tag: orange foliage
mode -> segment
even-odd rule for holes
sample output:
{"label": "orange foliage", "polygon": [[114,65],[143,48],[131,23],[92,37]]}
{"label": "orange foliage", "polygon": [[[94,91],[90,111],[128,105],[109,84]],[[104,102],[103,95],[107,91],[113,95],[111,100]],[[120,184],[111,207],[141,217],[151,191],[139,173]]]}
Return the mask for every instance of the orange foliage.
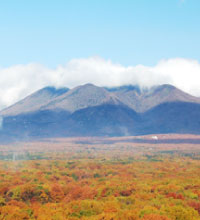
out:
{"label": "orange foliage", "polygon": [[[72,152],[71,145],[69,146],[70,150],[66,152],[50,152],[47,150],[42,154],[37,153],[35,156],[44,158],[18,161],[0,161],[0,220],[18,220],[22,219],[41,220],[76,220],[80,219],[103,220],[184,220],[196,220],[200,219],[200,176],[199,172],[200,162],[198,154],[195,154],[195,158],[171,153],[167,156],[157,152],[153,153],[145,146],[140,146],[138,155],[129,143],[120,143],[113,146],[87,146],[87,150],[83,151],[81,146],[76,146],[79,153]],[[97,155],[94,149],[95,147],[100,149]]]}
{"label": "orange foliage", "polygon": [[149,215],[145,215],[142,219],[143,220],[170,220],[168,217],[159,215],[157,214],[147,214]]}

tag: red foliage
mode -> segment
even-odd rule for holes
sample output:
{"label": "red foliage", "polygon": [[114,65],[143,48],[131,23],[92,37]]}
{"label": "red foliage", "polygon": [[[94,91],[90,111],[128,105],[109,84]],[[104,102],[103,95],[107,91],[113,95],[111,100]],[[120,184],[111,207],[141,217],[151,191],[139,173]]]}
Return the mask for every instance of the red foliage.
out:
{"label": "red foliage", "polygon": [[193,208],[198,211],[199,215],[200,213],[200,202],[199,202],[194,201],[190,202],[187,204]]}
{"label": "red foliage", "polygon": [[132,190],[128,189],[130,190],[124,190],[119,193],[123,196],[130,196],[132,194]]}
{"label": "red foliage", "polygon": [[175,199],[179,199],[184,200],[184,196],[182,194],[178,194],[173,192],[172,193],[168,193],[166,196],[167,198],[171,197]]}

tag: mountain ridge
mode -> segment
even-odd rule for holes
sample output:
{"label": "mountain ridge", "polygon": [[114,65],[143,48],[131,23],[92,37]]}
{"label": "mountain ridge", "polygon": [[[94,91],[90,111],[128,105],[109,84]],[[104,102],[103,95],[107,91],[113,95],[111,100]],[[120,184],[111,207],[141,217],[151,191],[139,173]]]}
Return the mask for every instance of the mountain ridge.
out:
{"label": "mountain ridge", "polygon": [[135,86],[126,86],[111,88],[100,87],[90,84],[86,84],[70,89],[65,88],[57,89],[50,87],[46,87],[34,93],[17,103],[0,112],[2,119],[2,126],[0,132],[0,140],[4,138],[17,139],[56,137],[85,136],[123,136],[140,135],[160,133],[181,133],[200,134],[200,98],[192,96],[170,85],[163,85],[141,90],[141,89]]}
{"label": "mountain ridge", "polygon": [[121,104],[126,105],[135,111],[141,113],[146,111],[162,103],[167,102],[181,101],[185,102],[200,103],[200,98],[196,97],[184,92],[177,88],[171,85],[167,84],[152,87],[148,89],[141,89],[137,86],[128,85],[124,86],[106,88],[108,87],[102,87],[96,86],[92,84],[86,84],[84,85],[78,86],[72,89],[64,88],[45,87],[28,96],[22,100],[0,111],[0,115],[4,116],[21,114],[22,113],[40,110],[57,109],[65,110],[71,112],[92,106],[97,106],[105,103],[114,104]]}
{"label": "mountain ridge", "polygon": [[41,107],[49,102],[49,99],[52,99],[65,93],[70,89],[66,88],[61,88],[57,89],[54,87],[47,86],[49,87],[45,87],[33,93],[16,103],[0,111],[0,115],[4,116],[5,115],[15,115],[28,112],[35,111],[39,110]]}

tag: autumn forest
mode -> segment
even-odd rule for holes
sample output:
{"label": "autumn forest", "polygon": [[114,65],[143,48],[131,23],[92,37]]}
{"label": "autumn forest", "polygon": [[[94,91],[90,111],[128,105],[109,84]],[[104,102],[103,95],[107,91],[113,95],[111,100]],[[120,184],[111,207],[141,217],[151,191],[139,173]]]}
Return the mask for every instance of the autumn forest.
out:
{"label": "autumn forest", "polygon": [[0,220],[7,220],[29,219],[36,220],[76,220],[81,219],[104,220],[194,220],[200,219],[200,159],[199,148],[197,144],[173,144],[133,143],[119,140],[114,142],[106,143],[91,141],[93,142],[67,139],[58,139],[55,141],[20,143],[15,145],[1,146],[0,149]]}

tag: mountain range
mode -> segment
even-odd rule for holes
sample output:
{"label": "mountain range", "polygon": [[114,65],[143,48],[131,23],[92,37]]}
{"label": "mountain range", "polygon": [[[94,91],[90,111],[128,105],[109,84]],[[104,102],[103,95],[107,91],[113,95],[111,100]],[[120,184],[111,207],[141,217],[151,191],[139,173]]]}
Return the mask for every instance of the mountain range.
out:
{"label": "mountain range", "polygon": [[22,100],[2,110],[0,114],[2,120],[2,124],[0,132],[0,139],[4,140],[52,137],[87,136],[125,136],[164,133],[178,133],[182,134],[186,133],[195,134],[200,134],[200,98],[190,95],[171,85],[161,85],[146,89],[141,89],[137,86],[130,85],[110,88],[104,87],[99,87],[92,84],[85,84],[72,89],[64,88],[45,87],[28,96]]}

